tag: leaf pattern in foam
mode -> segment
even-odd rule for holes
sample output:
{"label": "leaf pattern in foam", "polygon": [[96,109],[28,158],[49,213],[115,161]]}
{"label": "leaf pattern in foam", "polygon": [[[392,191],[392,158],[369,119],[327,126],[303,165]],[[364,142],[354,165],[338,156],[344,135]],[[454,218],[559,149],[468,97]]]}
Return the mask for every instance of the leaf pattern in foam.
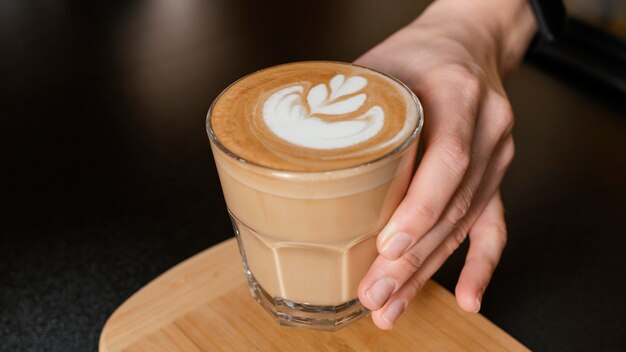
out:
{"label": "leaf pattern in foam", "polygon": [[336,88],[334,88],[331,81],[331,87],[332,91],[331,95],[330,100],[334,100],[339,98],[350,94],[355,93],[361,90],[367,85],[367,81],[365,78],[358,76],[351,77],[344,81],[344,75],[336,75],[333,79],[338,76],[342,77],[341,78],[341,84]]}
{"label": "leaf pattern in foam", "polygon": [[361,90],[368,84],[365,78],[358,76],[351,77],[346,80],[344,75],[338,74],[333,77],[329,83],[331,90],[330,97],[327,88],[325,84],[318,84],[310,90],[307,96],[307,102],[309,106],[311,114],[339,115],[344,114],[351,113],[359,109],[364,103],[366,99],[366,94],[359,94],[343,100],[336,101],[343,97],[357,92]]}
{"label": "leaf pattern in foam", "polygon": [[352,119],[343,121],[339,119],[332,121],[325,121],[313,115],[316,113],[336,116],[357,111],[365,104],[366,97],[365,93],[356,94],[366,86],[367,82],[365,78],[356,76],[346,79],[344,75],[338,74],[331,79],[328,85],[319,84],[312,88],[306,96],[308,110],[304,103],[304,85],[298,85],[287,87],[274,92],[263,104],[263,119],[269,129],[280,138],[288,142],[302,147],[325,150],[343,148],[355,145],[371,138],[380,132],[385,122],[385,112],[378,106],[373,106],[366,112]]}

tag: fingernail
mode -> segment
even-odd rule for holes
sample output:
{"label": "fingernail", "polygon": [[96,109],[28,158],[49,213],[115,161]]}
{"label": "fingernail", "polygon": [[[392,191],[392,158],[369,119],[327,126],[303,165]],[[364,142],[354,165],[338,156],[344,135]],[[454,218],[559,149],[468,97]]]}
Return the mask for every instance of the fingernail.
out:
{"label": "fingernail", "polygon": [[399,316],[404,310],[406,306],[405,302],[401,300],[398,300],[389,305],[389,306],[386,311],[383,315],[383,318],[388,322],[393,325],[395,323]]}
{"label": "fingernail", "polygon": [[481,305],[482,292],[483,291],[479,292],[475,300],[475,308],[474,312],[477,313],[480,311]]}
{"label": "fingernail", "polygon": [[395,260],[401,257],[402,255],[408,248],[412,242],[412,237],[404,232],[399,232],[392,235],[387,241],[383,243],[381,250],[381,255],[389,260]]}
{"label": "fingernail", "polygon": [[366,292],[366,296],[368,300],[375,310],[383,306],[390,296],[395,288],[396,284],[394,280],[388,277],[382,277],[371,286]]}
{"label": "fingernail", "polygon": [[378,236],[379,238],[380,243],[386,243],[391,236],[392,235],[396,232],[396,228],[395,224],[392,223],[392,219],[380,232]]}

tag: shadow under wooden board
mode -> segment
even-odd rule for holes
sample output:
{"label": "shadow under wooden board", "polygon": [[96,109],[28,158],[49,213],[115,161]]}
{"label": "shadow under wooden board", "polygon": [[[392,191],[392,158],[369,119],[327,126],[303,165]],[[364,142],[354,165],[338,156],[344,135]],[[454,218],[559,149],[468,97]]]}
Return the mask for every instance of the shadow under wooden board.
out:
{"label": "shadow under wooden board", "polygon": [[382,331],[376,328],[368,317],[337,332],[327,332],[279,326],[250,295],[244,276],[236,242],[230,239],[206,250],[174,267],[141,289],[120,306],[107,321],[100,337],[100,352],[169,351],[351,351],[528,351],[528,349],[481,315],[463,312],[459,309],[453,295],[431,280],[413,301],[391,331]]}

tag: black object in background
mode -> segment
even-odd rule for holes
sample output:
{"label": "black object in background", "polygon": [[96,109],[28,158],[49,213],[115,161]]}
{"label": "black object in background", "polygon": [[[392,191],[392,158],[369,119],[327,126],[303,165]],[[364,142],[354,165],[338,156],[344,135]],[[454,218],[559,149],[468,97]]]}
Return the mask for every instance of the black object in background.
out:
{"label": "black object in background", "polygon": [[539,33],[542,39],[546,41],[552,41],[561,33],[566,16],[565,8],[563,2],[560,0],[529,0],[534,13],[538,28]]}
{"label": "black object in background", "polygon": [[[626,97],[626,37],[615,30],[610,30],[608,25],[603,26],[574,16],[568,16],[566,8],[561,0],[531,0],[539,28],[539,35],[529,56],[537,63],[545,66],[551,71],[564,76],[570,76],[569,79],[578,77],[579,84],[591,83],[598,87],[609,91],[618,101]],[[626,29],[626,19],[620,19],[615,17],[613,27]],[[620,16],[620,13],[604,15],[611,16]],[[604,2],[618,2],[614,0],[604,0]],[[594,18],[590,13],[589,17]]]}

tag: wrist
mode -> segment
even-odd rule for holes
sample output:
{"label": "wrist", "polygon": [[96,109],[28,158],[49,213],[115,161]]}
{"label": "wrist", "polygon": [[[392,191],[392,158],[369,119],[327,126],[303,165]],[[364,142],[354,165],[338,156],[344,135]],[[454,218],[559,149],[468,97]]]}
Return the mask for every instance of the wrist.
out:
{"label": "wrist", "polygon": [[499,26],[502,34],[500,39],[501,45],[499,61],[501,75],[504,76],[513,71],[520,63],[533,37],[537,30],[537,24],[528,0],[507,0],[514,4],[505,15],[501,17]]}
{"label": "wrist", "polygon": [[487,69],[492,69],[502,78],[512,71],[519,65],[536,30],[536,23],[527,0],[484,0],[478,1],[456,0],[437,0],[416,20],[408,27],[416,27],[442,37],[452,39],[458,42],[480,63]]}

